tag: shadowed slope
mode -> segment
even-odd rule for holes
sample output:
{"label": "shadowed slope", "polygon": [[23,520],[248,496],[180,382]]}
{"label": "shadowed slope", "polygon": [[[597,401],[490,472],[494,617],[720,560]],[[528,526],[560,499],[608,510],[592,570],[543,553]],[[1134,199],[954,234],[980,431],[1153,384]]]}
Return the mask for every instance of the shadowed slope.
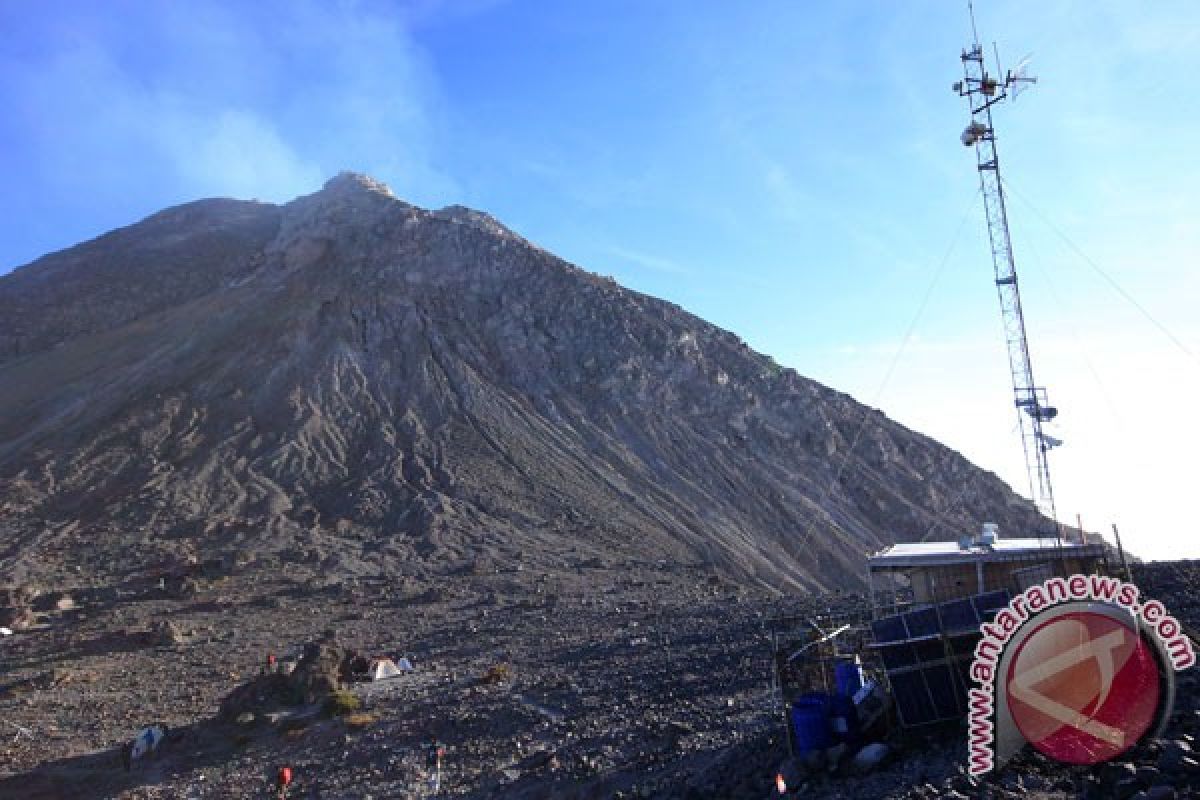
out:
{"label": "shadowed slope", "polygon": [[[404,203],[371,179],[342,174],[317,193],[280,207],[211,200],[172,209],[111,235],[40,260],[0,280],[0,309],[19,309],[0,329],[8,360],[0,363],[0,517],[11,534],[0,567],[17,576],[104,558],[105,568],[121,569],[190,551],[269,550],[345,571],[419,573],[483,561],[526,563],[544,569],[653,560],[712,565],[735,579],[805,587],[848,585],[861,579],[862,554],[892,540],[919,537],[938,524],[943,535],[988,519],[1014,531],[1031,518],[1028,507],[994,476],[970,465],[961,456],[748,349],[737,337],[673,306],[578,269],[523,240],[486,214],[455,207],[432,213]],[[867,423],[853,453],[845,454],[866,414]]]}

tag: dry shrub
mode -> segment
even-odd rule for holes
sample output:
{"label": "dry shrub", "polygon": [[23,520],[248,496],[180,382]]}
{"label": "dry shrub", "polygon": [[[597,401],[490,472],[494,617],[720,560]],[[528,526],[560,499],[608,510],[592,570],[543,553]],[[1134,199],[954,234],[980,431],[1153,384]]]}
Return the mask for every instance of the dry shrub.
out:
{"label": "dry shrub", "polygon": [[329,716],[343,716],[358,711],[361,705],[359,698],[353,692],[338,689],[330,693],[324,703],[324,711]]}
{"label": "dry shrub", "polygon": [[488,685],[493,685],[507,682],[511,680],[513,671],[510,665],[506,663],[498,663],[489,668],[482,678],[481,682]]}
{"label": "dry shrub", "polygon": [[301,726],[299,727],[288,728],[283,731],[283,738],[290,741],[295,741],[303,737],[307,731],[307,727]]}
{"label": "dry shrub", "polygon": [[378,718],[373,714],[361,712],[347,714],[343,719],[344,724],[350,729],[359,730],[369,727],[377,722]]}

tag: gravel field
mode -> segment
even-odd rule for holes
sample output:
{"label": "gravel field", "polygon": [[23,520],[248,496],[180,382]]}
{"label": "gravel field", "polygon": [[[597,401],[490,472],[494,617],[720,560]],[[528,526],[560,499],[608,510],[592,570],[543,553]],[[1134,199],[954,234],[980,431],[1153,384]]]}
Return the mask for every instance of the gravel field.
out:
{"label": "gravel field", "polygon": [[[788,753],[771,684],[770,649],[763,622],[778,612],[820,614],[861,602],[849,596],[775,597],[739,588],[713,575],[631,566],[621,570],[598,569],[556,574],[515,571],[397,584],[380,577],[334,582],[246,565],[224,574],[158,581],[151,575],[118,586],[56,589],[34,597],[35,628],[0,640],[0,719],[5,720],[0,798],[229,798],[271,797],[277,768],[290,765],[296,775],[290,798],[524,797],[768,797]],[[795,797],[1190,797],[1200,790],[1200,773],[1191,750],[1200,731],[1200,700],[1194,672],[1181,674],[1176,711],[1164,739],[1142,747],[1128,759],[1090,771],[1062,767],[1029,750],[983,785],[971,785],[961,771],[966,748],[962,726],[891,736],[891,759],[873,773],[800,775],[784,763]],[[411,660],[416,670],[388,681],[348,685],[362,705],[354,715],[298,714],[219,717],[222,699],[257,677],[269,652],[289,662],[310,642]],[[1182,562],[1138,567],[1137,581],[1191,627],[1200,623],[1200,565]],[[143,725],[158,721],[171,729],[159,754],[125,772],[118,750]],[[440,788],[434,792],[428,755],[435,740],[445,748]]]}

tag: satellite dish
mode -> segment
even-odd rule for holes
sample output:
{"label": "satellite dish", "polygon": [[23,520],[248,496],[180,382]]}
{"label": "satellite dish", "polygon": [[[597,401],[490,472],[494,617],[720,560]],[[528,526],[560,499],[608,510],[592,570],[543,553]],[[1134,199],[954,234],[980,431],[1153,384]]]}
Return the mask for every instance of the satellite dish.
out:
{"label": "satellite dish", "polygon": [[1044,421],[1049,421],[1055,419],[1058,415],[1059,411],[1056,407],[1039,405],[1032,403],[1022,405],[1023,410],[1031,417]]}
{"label": "satellite dish", "polygon": [[1042,433],[1040,437],[1044,447],[1048,450],[1062,445],[1063,441],[1047,434]]}

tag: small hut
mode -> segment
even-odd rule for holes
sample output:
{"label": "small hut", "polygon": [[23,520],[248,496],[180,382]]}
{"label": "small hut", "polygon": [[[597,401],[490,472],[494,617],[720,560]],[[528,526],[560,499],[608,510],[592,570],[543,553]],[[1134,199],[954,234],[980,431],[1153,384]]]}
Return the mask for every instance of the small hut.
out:
{"label": "small hut", "polygon": [[957,541],[898,543],[868,558],[868,583],[874,597],[877,588],[908,588],[914,605],[934,604],[1006,589],[1014,595],[1055,575],[1090,574],[1100,570],[1106,563],[1105,545],[1048,538],[1001,538],[995,525],[988,522],[978,536],[966,536]]}
{"label": "small hut", "polygon": [[892,546],[868,558],[868,579],[874,612],[872,649],[879,653],[901,723],[908,727],[965,717],[970,664],[982,623],[989,621],[1017,594],[1052,577],[1107,571],[1106,547],[1102,544],[1046,538],[1001,539],[995,525],[988,523],[979,534],[954,541],[903,543]]}

